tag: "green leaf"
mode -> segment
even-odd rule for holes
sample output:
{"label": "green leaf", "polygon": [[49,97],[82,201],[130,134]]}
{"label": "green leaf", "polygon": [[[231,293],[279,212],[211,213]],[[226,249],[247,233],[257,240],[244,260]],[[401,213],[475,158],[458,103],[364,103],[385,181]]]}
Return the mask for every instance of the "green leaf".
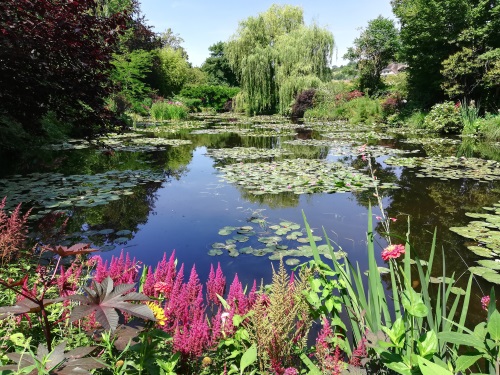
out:
{"label": "green leaf", "polygon": [[419,356],[418,358],[418,362],[419,368],[422,373],[422,375],[455,375],[450,371],[432,362],[427,360],[424,358]]}
{"label": "green leaf", "polygon": [[500,339],[500,313],[496,310],[495,310],[490,317],[487,324],[487,330],[490,335],[491,339],[498,342]]}
{"label": "green leaf", "polygon": [[429,331],[418,340],[417,346],[419,353],[422,357],[426,357],[431,356],[437,353],[438,347],[438,343],[437,336],[434,330]]}
{"label": "green leaf", "polygon": [[240,365],[240,374],[243,374],[245,369],[246,368],[252,364],[257,360],[257,348],[255,344],[254,343],[251,347],[246,350],[243,354],[241,358]]}
{"label": "green leaf", "polygon": [[461,355],[456,361],[456,366],[455,371],[458,372],[462,372],[468,369],[469,368],[483,356],[482,354],[477,354],[479,355]]}
{"label": "green leaf", "polygon": [[447,342],[457,345],[463,345],[475,348],[479,350],[484,350],[485,348],[484,342],[473,335],[464,333],[452,332],[438,332],[438,338]]}

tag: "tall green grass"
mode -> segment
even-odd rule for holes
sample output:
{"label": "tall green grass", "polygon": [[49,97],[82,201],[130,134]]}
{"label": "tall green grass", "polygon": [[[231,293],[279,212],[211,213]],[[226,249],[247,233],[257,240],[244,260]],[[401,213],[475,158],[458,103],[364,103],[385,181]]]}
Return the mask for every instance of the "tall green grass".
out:
{"label": "tall green grass", "polygon": [[173,119],[177,120],[186,118],[188,115],[188,111],[186,107],[182,103],[178,102],[164,101],[157,101],[151,105],[150,114],[151,118],[156,121],[169,120]]}

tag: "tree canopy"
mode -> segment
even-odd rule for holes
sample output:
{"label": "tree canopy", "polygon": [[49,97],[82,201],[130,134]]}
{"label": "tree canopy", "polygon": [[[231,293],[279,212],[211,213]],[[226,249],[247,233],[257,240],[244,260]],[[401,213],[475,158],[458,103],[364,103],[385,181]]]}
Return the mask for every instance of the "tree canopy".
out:
{"label": "tree canopy", "polygon": [[317,87],[328,71],[334,45],[333,37],[330,32],[315,25],[311,26],[305,26],[303,18],[303,10],[299,7],[287,5],[273,5],[268,11],[240,22],[238,30],[228,43],[225,50],[231,67],[239,79],[242,89],[241,95],[246,109],[250,114],[277,111],[284,114],[288,112],[295,96],[298,92],[306,88]]}
{"label": "tree canopy", "polygon": [[359,86],[361,90],[366,91],[373,92],[382,85],[380,77],[382,71],[390,62],[395,60],[395,56],[400,47],[399,34],[396,28],[393,20],[380,16],[368,22],[368,27],[362,31],[359,37],[355,39],[354,46],[349,48],[344,58],[348,59],[352,62],[356,62],[359,73]]}
{"label": "tree canopy", "polygon": [[209,47],[210,55],[205,61],[202,66],[202,70],[208,75],[208,83],[214,85],[219,85],[238,86],[238,81],[236,76],[230,67],[229,62],[225,53],[225,43],[221,41]]}
{"label": "tree canopy", "polygon": [[65,0],[8,0],[0,2],[0,94],[0,112],[6,114],[18,122],[31,133],[39,131],[41,117],[49,111],[56,113],[61,119],[70,120],[85,130],[105,125],[110,118],[105,101],[112,88],[109,72],[111,65],[112,53],[116,51],[119,38],[127,26],[130,15],[127,11],[115,13],[106,18],[97,14],[97,3],[92,0],[69,1]]}

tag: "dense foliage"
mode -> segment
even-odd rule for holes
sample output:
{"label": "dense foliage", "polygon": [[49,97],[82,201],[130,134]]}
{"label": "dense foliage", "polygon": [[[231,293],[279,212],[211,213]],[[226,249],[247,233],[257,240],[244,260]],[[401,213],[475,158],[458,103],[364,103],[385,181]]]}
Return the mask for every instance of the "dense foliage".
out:
{"label": "dense foliage", "polygon": [[227,103],[240,91],[239,88],[234,87],[222,86],[200,85],[196,86],[190,85],[192,86],[186,86],[180,91],[180,96],[184,98],[194,99],[198,99],[201,107],[214,109],[217,111],[223,111],[225,108]]}
{"label": "dense foliage", "polygon": [[33,1],[29,0],[9,1],[0,2],[0,88],[0,112],[21,123],[24,129],[35,133],[40,131],[40,119],[49,111],[55,112],[59,118],[75,123],[83,133],[88,134],[97,127],[104,128],[112,119],[104,101],[112,89],[109,73],[113,53],[117,48],[120,34],[125,30],[129,16],[127,12],[114,13],[108,17],[100,16],[97,12],[96,2],[92,0],[75,1],[51,0]]}
{"label": "dense foliage", "polygon": [[468,99],[482,99],[491,103],[498,100],[499,94],[498,66],[500,57],[498,50],[500,41],[498,19],[499,21],[500,4],[496,1],[477,0],[473,1],[459,0],[394,0],[392,3],[394,12],[401,24],[402,58],[408,63],[410,95],[427,107],[444,99],[445,94],[453,98],[467,96]]}
{"label": "dense foliage", "polygon": [[203,64],[201,69],[208,75],[208,83],[211,85],[219,85],[238,86],[238,81],[236,76],[231,69],[226,55],[224,50],[226,44],[223,42],[219,42],[209,47],[210,55]]}
{"label": "dense foliage", "polygon": [[392,20],[380,16],[368,22],[367,28],[363,30],[360,36],[354,40],[354,46],[350,48],[344,57],[357,64],[358,73],[359,87],[362,91],[373,93],[382,86],[380,76],[381,72],[394,58],[399,49],[399,34]]}
{"label": "dense foliage", "polygon": [[333,48],[333,37],[330,32],[315,25],[309,27],[304,24],[302,9],[298,7],[273,5],[268,11],[240,22],[238,30],[231,40],[227,43],[225,51],[232,69],[236,73],[243,89],[236,104],[251,114],[276,111],[283,114],[288,113],[297,93],[307,88],[318,87],[322,79],[326,76]]}

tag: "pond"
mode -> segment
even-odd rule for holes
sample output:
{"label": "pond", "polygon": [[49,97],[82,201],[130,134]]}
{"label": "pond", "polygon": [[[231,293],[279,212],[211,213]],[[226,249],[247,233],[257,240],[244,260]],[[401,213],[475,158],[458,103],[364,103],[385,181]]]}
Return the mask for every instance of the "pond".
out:
{"label": "pond", "polygon": [[[241,117],[229,114],[196,116],[187,121],[156,124],[140,124],[130,133],[109,136],[91,144],[77,139],[38,151],[28,159],[2,163],[0,179],[0,197],[7,196],[9,208],[23,201],[23,207],[33,207],[30,220],[31,236],[44,243],[56,238],[63,245],[89,241],[106,258],[119,255],[122,249],[145,264],[154,265],[167,253],[174,251],[179,262],[190,268],[195,263],[201,280],[206,280],[211,263],[219,262],[227,276],[237,272],[242,283],[249,284],[255,279],[269,283],[272,269],[283,255],[288,267],[309,260],[310,252],[305,236],[303,212],[320,245],[325,244],[324,232],[335,245],[335,250],[344,252],[363,269],[367,269],[366,240],[368,205],[372,204],[379,252],[387,245],[379,204],[388,214],[393,242],[402,243],[410,221],[412,245],[422,260],[427,258],[435,228],[438,240],[435,274],[442,275],[441,248],[444,253],[446,273],[465,284],[471,266],[476,274],[472,303],[478,311],[480,298],[498,283],[499,219],[500,215],[500,164],[493,160],[455,156],[468,145],[455,138],[439,138],[404,129],[323,122],[293,124],[281,117]],[[52,229],[69,216],[64,235]],[[486,146],[494,154],[499,145]]]}

